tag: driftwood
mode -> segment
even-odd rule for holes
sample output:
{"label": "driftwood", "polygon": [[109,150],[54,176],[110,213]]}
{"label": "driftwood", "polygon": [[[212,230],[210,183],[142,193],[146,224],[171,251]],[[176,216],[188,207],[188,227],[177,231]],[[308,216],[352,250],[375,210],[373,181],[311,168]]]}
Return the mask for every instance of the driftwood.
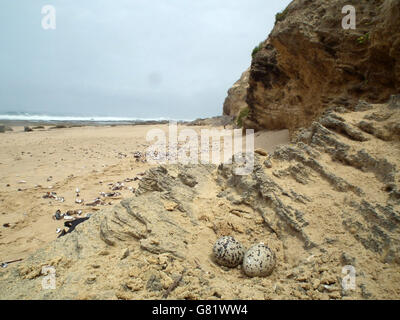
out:
{"label": "driftwood", "polygon": [[8,266],[8,264],[9,264],[22,261],[23,259],[21,258],[19,259],[13,260],[0,263],[0,266],[4,268]]}

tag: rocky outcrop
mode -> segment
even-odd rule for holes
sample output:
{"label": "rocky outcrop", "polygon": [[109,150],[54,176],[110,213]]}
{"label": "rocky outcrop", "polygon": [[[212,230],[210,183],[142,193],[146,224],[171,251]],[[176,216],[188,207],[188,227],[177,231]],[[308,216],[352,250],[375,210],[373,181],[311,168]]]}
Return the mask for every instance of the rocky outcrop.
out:
{"label": "rocky outcrop", "polygon": [[184,123],[190,126],[213,126],[211,127],[218,126],[224,126],[228,125],[233,124],[235,116],[226,115],[222,115],[224,116],[210,117],[212,118],[197,119],[193,121],[189,122]]}
{"label": "rocky outcrop", "polygon": [[247,99],[247,90],[249,86],[248,80],[249,82],[250,69],[247,69],[241,76],[241,77],[228,91],[228,95],[224,101],[223,110],[223,114],[236,117],[240,112],[247,107],[246,97]]}
{"label": "rocky outcrop", "polygon": [[0,124],[0,133],[4,133],[6,132],[13,131],[13,129],[11,127],[3,125]]}
{"label": "rocky outcrop", "polygon": [[[235,164],[207,165],[168,165],[152,168],[145,173],[133,197],[121,201],[118,205],[99,211],[88,220],[78,225],[75,230],[43,248],[16,266],[10,266],[0,273],[0,299],[161,299],[167,297],[177,299],[399,299],[400,284],[400,178],[398,170],[400,163],[398,132],[392,124],[400,122],[400,109],[393,109],[387,105],[372,105],[360,103],[346,109],[328,110],[307,129],[300,130],[290,145],[282,145],[272,154],[258,151],[255,155],[254,170],[247,176],[236,175]],[[241,267],[230,269],[219,266],[212,258],[212,247],[220,236],[232,236],[247,248],[263,241],[276,254],[276,267],[272,274],[263,278],[248,278]],[[45,290],[40,287],[46,276],[41,270],[45,266],[53,266],[56,272],[56,290]],[[342,268],[349,265],[356,269],[356,289],[346,291],[342,285],[344,275]],[[384,139],[379,133],[385,132]],[[369,125],[359,125],[363,121]]]}
{"label": "rocky outcrop", "polygon": [[400,2],[396,0],[379,0],[359,2],[353,4],[356,9],[356,29],[344,30],[341,25],[343,16],[342,9],[344,2],[337,0],[310,1],[306,0],[294,0],[277,18],[274,29],[252,59],[247,97],[250,113],[243,125],[248,128],[289,129],[292,133],[299,128],[308,126],[328,108],[333,106],[346,108],[353,105],[361,98],[369,102],[378,103],[387,102],[391,94],[400,93]]}

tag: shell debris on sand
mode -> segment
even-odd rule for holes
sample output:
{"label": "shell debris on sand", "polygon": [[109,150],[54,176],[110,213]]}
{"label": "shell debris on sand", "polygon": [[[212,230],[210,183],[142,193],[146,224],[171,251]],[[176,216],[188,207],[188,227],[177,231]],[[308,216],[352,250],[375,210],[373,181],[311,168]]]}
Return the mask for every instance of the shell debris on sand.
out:
{"label": "shell debris on sand", "polygon": [[214,245],[213,250],[214,257],[216,262],[222,266],[231,267],[235,267],[242,263],[244,255],[244,249],[241,243],[236,240],[230,236],[225,236],[218,239]]}
{"label": "shell debris on sand", "polygon": [[273,251],[267,246],[263,242],[258,244],[254,245],[245,253],[243,261],[243,270],[246,275],[250,277],[262,277],[270,275],[275,267],[276,261],[275,255]]}

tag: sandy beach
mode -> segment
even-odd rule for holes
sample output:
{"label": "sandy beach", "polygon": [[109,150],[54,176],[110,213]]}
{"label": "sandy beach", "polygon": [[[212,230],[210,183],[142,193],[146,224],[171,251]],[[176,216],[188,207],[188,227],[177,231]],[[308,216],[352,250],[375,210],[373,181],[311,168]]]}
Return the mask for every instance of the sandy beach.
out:
{"label": "sandy beach", "polygon": [[[22,126],[13,126],[13,131],[1,134],[0,147],[2,151],[0,157],[0,262],[22,259],[51,241],[57,238],[56,230],[64,228],[64,219],[56,220],[52,217],[58,209],[63,213],[69,210],[82,210],[81,217],[92,214],[105,207],[116,204],[122,199],[132,196],[132,192],[137,186],[139,180],[131,181],[152,166],[141,159],[136,160],[133,153],[138,152],[144,154],[149,145],[146,139],[146,132],[155,127],[168,131],[168,125],[156,125],[87,126],[49,130],[49,126],[30,132],[25,132]],[[288,132],[284,130],[275,132],[258,132],[255,136],[255,147],[264,149],[271,152],[279,145],[288,142]],[[111,192],[112,185],[118,182],[124,183],[119,196],[110,198],[102,198],[105,205],[87,206],[100,196],[101,192]],[[198,131],[208,127],[198,126],[179,126],[178,130],[189,128]],[[43,198],[49,192],[55,192],[57,197],[65,199],[62,203],[59,199]],[[77,204],[75,199],[81,199],[84,203]],[[79,198],[75,193],[79,187]],[[213,129],[223,129],[223,127],[213,127]]]}

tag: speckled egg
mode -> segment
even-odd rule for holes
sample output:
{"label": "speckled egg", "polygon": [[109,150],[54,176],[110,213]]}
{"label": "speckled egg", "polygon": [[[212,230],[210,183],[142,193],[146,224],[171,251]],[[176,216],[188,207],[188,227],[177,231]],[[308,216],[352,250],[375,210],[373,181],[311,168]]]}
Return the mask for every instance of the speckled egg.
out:
{"label": "speckled egg", "polygon": [[270,275],[275,267],[276,261],[275,255],[273,251],[267,246],[263,242],[253,246],[245,253],[243,261],[243,270],[245,274],[251,277],[262,277]]}
{"label": "speckled egg", "polygon": [[214,258],[217,263],[223,266],[230,267],[235,267],[242,263],[244,255],[244,249],[240,242],[239,242],[230,236],[225,236],[218,239],[214,245],[213,250]]}

